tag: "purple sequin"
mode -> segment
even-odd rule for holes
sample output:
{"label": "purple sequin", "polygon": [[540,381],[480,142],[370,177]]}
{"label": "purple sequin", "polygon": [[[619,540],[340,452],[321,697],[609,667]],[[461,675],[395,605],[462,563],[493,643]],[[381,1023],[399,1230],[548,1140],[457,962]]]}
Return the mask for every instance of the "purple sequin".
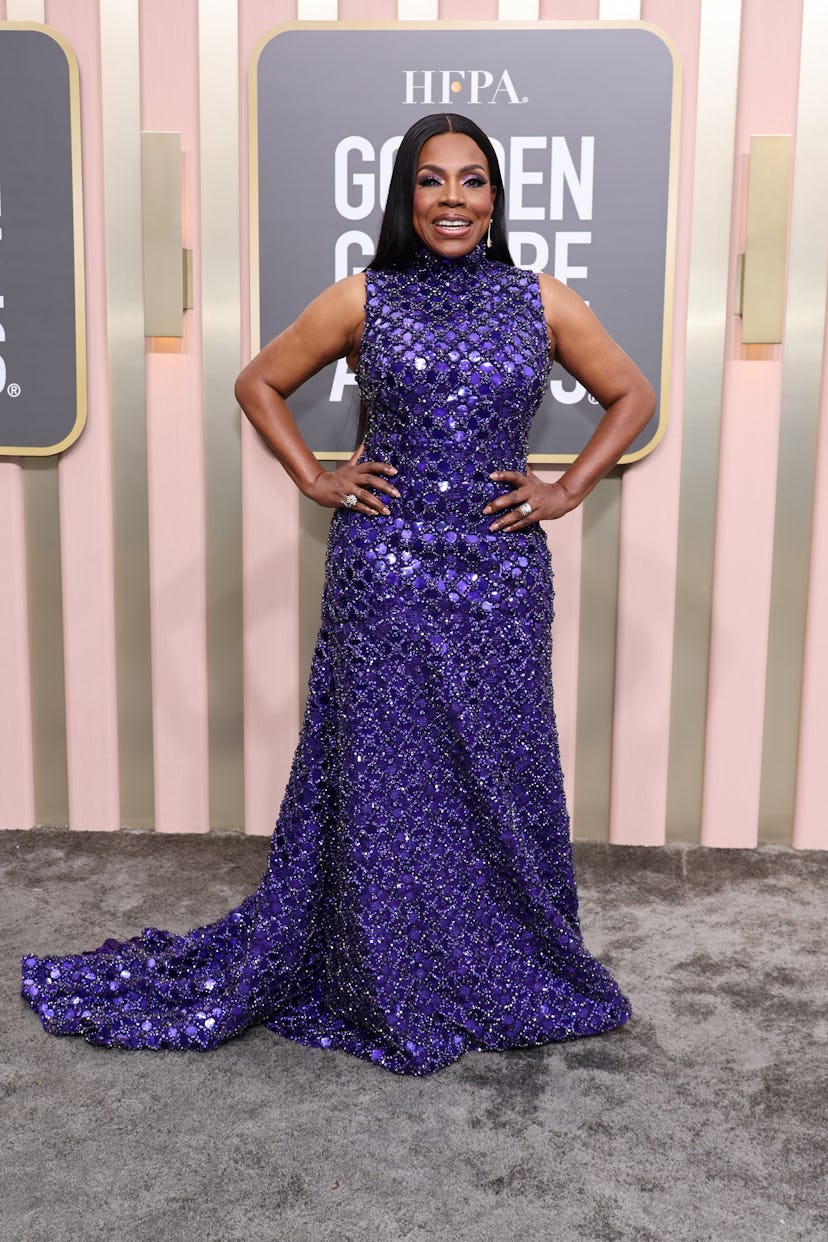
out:
{"label": "purple sequin", "polygon": [[48,1031],[105,1046],[209,1050],[255,1022],[304,1045],[341,1049],[399,1074],[427,1075],[472,1050],[490,1050],[576,1038],[616,1028],[630,1017],[629,1001],[582,941],[555,722],[550,668],[553,591],[549,552],[541,527],[491,533],[484,505],[505,490],[487,477],[495,469],[525,470],[528,431],[548,378],[550,353],[536,276],[489,260],[481,245],[461,260],[446,260],[424,250],[410,270],[367,273],[366,314],[357,377],[370,416],[365,458],[394,463],[400,499],[388,498],[389,517],[337,509],[330,530],[322,613],[302,731],[263,877],[255,891],[220,920],[180,935],[150,927],[124,943],[110,938],[94,950],[68,956],[24,957],[22,993]]}

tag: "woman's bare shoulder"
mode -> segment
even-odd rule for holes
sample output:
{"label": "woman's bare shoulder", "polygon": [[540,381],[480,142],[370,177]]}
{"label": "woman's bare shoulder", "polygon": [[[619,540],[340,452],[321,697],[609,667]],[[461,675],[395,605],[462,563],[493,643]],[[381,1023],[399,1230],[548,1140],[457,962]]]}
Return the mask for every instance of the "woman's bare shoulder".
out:
{"label": "woman's bare shoulder", "polygon": [[582,298],[560,280],[548,273],[543,271],[538,274],[540,294],[545,308],[572,311],[579,307],[587,307]]}
{"label": "woman's bare shoulder", "polygon": [[359,345],[365,321],[366,278],[363,272],[343,278],[330,288],[338,300],[341,315],[351,326],[345,355],[350,367],[355,368]]}
{"label": "woman's bare shoulder", "polygon": [[328,298],[331,304],[337,306],[342,310],[350,310],[357,313],[361,317],[364,312],[364,308],[366,293],[366,278],[364,273],[357,273],[340,279],[326,289],[321,296]]}
{"label": "woman's bare shoulder", "polygon": [[288,331],[293,332],[300,337],[323,338],[337,338],[340,342],[339,348],[350,349],[364,322],[365,288],[365,276],[360,273],[343,278],[322,290],[308,305]]}

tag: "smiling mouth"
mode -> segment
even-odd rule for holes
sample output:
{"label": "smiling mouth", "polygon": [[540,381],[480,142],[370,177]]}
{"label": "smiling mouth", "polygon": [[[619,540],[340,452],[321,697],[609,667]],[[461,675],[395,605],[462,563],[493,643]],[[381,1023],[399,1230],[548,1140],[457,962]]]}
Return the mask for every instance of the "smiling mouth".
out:
{"label": "smiling mouth", "polygon": [[443,231],[458,233],[465,231],[471,227],[471,221],[466,219],[446,217],[441,217],[433,221],[433,227],[437,228]]}

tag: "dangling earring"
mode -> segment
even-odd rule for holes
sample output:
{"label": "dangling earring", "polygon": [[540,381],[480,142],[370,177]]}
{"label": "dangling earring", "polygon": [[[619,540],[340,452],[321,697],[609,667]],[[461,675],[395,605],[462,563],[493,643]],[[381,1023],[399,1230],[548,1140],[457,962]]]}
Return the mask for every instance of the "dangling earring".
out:
{"label": "dangling earring", "polygon": [[491,234],[493,217],[490,217],[489,225],[488,227],[486,245],[487,249],[490,249],[492,244],[492,239]]}

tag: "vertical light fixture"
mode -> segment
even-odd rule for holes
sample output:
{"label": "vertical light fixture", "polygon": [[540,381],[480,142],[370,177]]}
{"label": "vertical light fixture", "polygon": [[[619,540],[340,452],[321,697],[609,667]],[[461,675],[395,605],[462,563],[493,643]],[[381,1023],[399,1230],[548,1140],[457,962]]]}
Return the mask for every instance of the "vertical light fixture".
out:
{"label": "vertical light fixture", "polygon": [[742,316],[742,344],[781,343],[783,330],[788,219],[792,149],[792,135],[753,135],[750,144],[745,251],[737,260],[735,312]]}
{"label": "vertical light fixture", "polygon": [[183,337],[183,310],[192,308],[192,251],[184,249],[182,243],[182,153],[180,132],[143,131],[141,137],[143,274],[144,298],[144,335],[150,337]]}

